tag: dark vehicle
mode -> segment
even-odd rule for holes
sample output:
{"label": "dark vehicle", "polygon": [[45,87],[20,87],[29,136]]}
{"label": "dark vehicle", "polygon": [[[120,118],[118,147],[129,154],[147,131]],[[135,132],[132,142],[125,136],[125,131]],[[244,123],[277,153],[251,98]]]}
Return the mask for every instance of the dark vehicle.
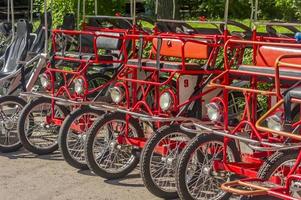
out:
{"label": "dark vehicle", "polygon": [[[30,0],[14,0],[14,3],[15,19],[17,19],[25,18],[29,15],[30,11]],[[8,7],[8,0],[0,0],[0,21],[5,20],[7,19]]]}

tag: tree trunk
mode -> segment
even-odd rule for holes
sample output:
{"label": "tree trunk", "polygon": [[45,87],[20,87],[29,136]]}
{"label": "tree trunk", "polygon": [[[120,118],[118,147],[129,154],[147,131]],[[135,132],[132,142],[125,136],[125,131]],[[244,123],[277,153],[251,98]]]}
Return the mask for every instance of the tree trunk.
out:
{"label": "tree trunk", "polygon": [[175,19],[179,19],[179,3],[178,5],[179,0],[159,0],[158,9],[158,17],[162,19],[173,19],[174,1],[175,3]]}

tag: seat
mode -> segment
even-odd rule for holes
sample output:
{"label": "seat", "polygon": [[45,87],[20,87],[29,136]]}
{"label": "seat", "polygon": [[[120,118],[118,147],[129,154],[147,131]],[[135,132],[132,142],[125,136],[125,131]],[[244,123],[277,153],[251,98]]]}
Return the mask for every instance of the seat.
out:
{"label": "seat", "polygon": [[[176,62],[164,61],[160,61],[160,68],[167,69],[178,70],[182,69],[182,62]],[[156,60],[148,59],[141,59],[141,65],[145,67],[150,67],[155,68],[157,67],[157,63]],[[205,68],[205,64],[204,66],[199,65],[195,63],[185,63],[186,69],[189,70],[200,70]],[[131,59],[126,63],[129,65],[138,66],[139,62],[139,60],[137,59]]]}
{"label": "seat", "polygon": [[14,39],[7,49],[4,55],[1,60],[3,64],[1,69],[0,72],[0,78],[3,78],[14,73],[23,66],[23,64],[19,64],[18,61],[23,61],[26,59],[27,53],[29,47],[30,27],[29,23],[25,20],[22,19],[18,21],[17,26],[17,31]]}
{"label": "seat", "polygon": [[12,27],[12,24],[9,22],[1,22],[0,25],[0,30],[1,34],[2,34],[6,37],[8,37],[10,35]]}
{"label": "seat", "polygon": [[286,96],[289,96],[291,98],[296,98],[301,99],[301,87],[296,87],[296,88],[289,90],[286,94]]}
{"label": "seat", "polygon": [[62,26],[58,28],[60,28],[64,30],[74,30],[76,25],[75,23],[76,19],[75,20],[75,15],[71,13],[68,13],[64,16]]}
{"label": "seat", "polygon": [[[87,53],[71,52],[67,52],[63,54],[61,52],[57,52],[56,55],[59,56],[63,56],[77,59],[81,59],[88,60],[95,59],[95,54],[91,53]],[[112,55],[98,55],[98,59],[102,61],[113,61],[114,56]]]}
{"label": "seat", "polygon": [[[260,73],[264,75],[275,75],[275,68],[271,67],[261,66],[242,65],[240,66],[239,66],[238,70],[253,73]],[[288,68],[280,68],[279,71],[280,77],[300,77],[301,79],[301,70],[292,69]]]}
{"label": "seat", "polygon": [[[45,19],[44,14],[41,14],[40,20],[40,24],[35,33],[37,37],[34,42],[31,46],[29,52],[32,54],[37,54],[41,53],[44,49],[45,45],[45,29],[44,31],[45,23]],[[47,16],[48,30],[51,30],[52,24],[52,20],[51,13],[47,13]],[[50,34],[47,35],[50,36]]]}

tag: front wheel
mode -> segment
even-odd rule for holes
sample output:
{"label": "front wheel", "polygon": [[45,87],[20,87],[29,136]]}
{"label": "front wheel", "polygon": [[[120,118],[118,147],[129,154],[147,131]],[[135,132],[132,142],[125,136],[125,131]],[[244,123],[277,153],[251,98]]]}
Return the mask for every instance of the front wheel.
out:
{"label": "front wheel", "polygon": [[123,142],[125,137],[134,138],[140,138],[144,137],[143,130],[140,125],[138,121],[132,118],[127,120],[125,114],[119,113],[111,113],[102,116],[98,121],[96,121],[87,137],[85,145],[85,154],[87,163],[90,169],[96,174],[104,178],[109,179],[115,179],[122,178],[135,169],[139,161],[139,159],[135,153],[138,149],[132,145],[126,144]]}
{"label": "front wheel", "polygon": [[[258,178],[272,182],[274,184],[281,186],[285,186],[288,175],[293,168],[297,160],[298,154],[299,156],[299,151],[296,151],[292,150],[290,151],[276,152],[266,160],[259,170],[258,173]],[[267,196],[259,196],[255,197],[247,197],[243,199],[247,199],[250,200],[265,199],[276,200],[280,200],[279,198]],[[300,196],[297,192],[296,194],[292,193],[293,196],[299,199]],[[300,171],[299,167],[296,171]],[[300,188],[299,191],[301,190]]]}
{"label": "front wheel", "polygon": [[18,119],[21,111],[26,104],[26,101],[16,96],[3,96],[5,97],[0,97],[0,151],[4,153],[7,153],[19,150],[22,146],[22,145],[18,137],[17,128]]}
{"label": "front wheel", "polygon": [[42,97],[34,100],[27,104],[22,111],[18,123],[18,131],[20,140],[26,150],[36,154],[41,155],[52,153],[58,149],[58,133],[60,125],[63,119],[68,115],[68,111],[65,107],[58,105],[54,105],[54,109],[52,109],[52,100],[47,98]]}
{"label": "front wheel", "polygon": [[[181,199],[190,200],[225,200],[230,198],[231,194],[225,192],[220,189],[221,185],[231,180],[231,174],[224,171],[218,171],[214,169],[214,161],[221,160],[222,162],[224,152],[225,144],[223,139],[224,138],[213,134],[201,135],[194,138],[184,149],[179,158],[176,175],[176,182],[179,195]],[[240,161],[240,155],[234,142],[232,141],[227,144],[227,162],[236,162]]]}
{"label": "front wheel", "polygon": [[190,133],[182,131],[179,125],[175,125],[171,126],[166,126],[161,128],[152,135],[147,142],[142,153],[141,160],[141,173],[144,184],[149,191],[155,195],[161,198],[170,199],[174,199],[178,197],[175,180],[175,175],[177,160],[180,153],[188,142],[194,135]]}
{"label": "front wheel", "polygon": [[73,167],[84,170],[88,168],[85,157],[84,152],[84,145],[87,134],[95,120],[100,116],[104,114],[104,111],[96,110],[86,106],[84,106],[74,111],[69,115],[67,117],[64,121],[60,129],[59,134],[59,145],[62,155],[67,163]]}

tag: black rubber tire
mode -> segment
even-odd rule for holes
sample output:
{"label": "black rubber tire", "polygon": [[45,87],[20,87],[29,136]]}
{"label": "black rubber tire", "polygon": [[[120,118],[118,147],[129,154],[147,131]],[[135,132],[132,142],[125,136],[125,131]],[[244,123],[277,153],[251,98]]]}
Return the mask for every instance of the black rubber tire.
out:
{"label": "black rubber tire", "polygon": [[[15,96],[2,96],[4,97],[0,97],[0,104],[3,104],[5,102],[14,102],[20,105],[24,108],[24,106],[28,103],[25,100],[19,97]],[[23,147],[22,146],[21,142],[19,140],[19,142],[13,145],[8,147],[9,146],[5,146],[1,144],[0,145],[0,152],[5,153],[13,152],[18,150]]]}
{"label": "black rubber tire", "polygon": [[[264,163],[260,168],[257,175],[259,179],[268,180],[269,178],[278,167],[282,164],[288,160],[296,160],[299,153],[298,151],[295,151],[291,150],[293,151],[289,151],[277,152],[275,153],[267,159]],[[267,200],[280,200],[279,198],[268,196],[258,196],[254,197],[246,197],[240,199],[242,200]]]}
{"label": "black rubber tire", "polygon": [[[177,167],[176,178],[177,189],[180,199],[185,200],[195,200],[190,194],[186,186],[186,173],[187,163],[188,163],[192,153],[202,144],[207,142],[214,141],[222,142],[223,144],[223,137],[212,134],[208,134],[210,135],[201,135],[197,136],[193,139],[191,141],[185,148],[180,155]],[[241,160],[239,151],[238,150],[236,146],[234,141],[232,141],[228,143],[228,148],[232,151],[235,161],[235,162],[239,162]],[[226,193],[215,199],[213,200],[225,200],[230,198],[232,194],[230,193]]]}
{"label": "black rubber tire", "polygon": [[153,180],[150,170],[151,157],[154,150],[160,141],[165,137],[169,135],[177,132],[178,133],[182,133],[191,139],[196,135],[194,134],[182,131],[180,128],[180,125],[173,125],[171,126],[166,126],[162,127],[155,132],[148,140],[142,152],[141,157],[140,168],[141,166],[141,174],[145,187],[153,194],[158,197],[166,199],[174,199],[178,197],[178,192],[177,194],[176,189],[175,187],[175,192],[169,192],[165,191],[158,186],[157,185]]}
{"label": "black rubber tire", "polygon": [[73,124],[74,120],[78,119],[81,116],[87,114],[91,114],[100,116],[104,114],[104,112],[102,111],[93,109],[87,106],[84,106],[80,108],[75,110],[68,115],[64,121],[60,129],[58,142],[61,153],[66,162],[73,167],[79,169],[84,170],[88,169],[88,165],[78,161],[70,155],[70,153],[68,149],[67,140],[68,132],[70,128],[71,125]]}
{"label": "black rubber tire", "polygon": [[[29,151],[35,154],[42,155],[50,154],[51,153],[57,150],[58,150],[58,144],[56,144],[48,148],[44,148],[42,149],[35,146],[30,143],[27,137],[24,128],[25,130],[25,122],[28,115],[31,111],[34,108],[40,104],[51,104],[52,99],[41,97],[30,102],[25,106],[20,115],[18,123],[18,130],[19,138],[24,148]],[[69,113],[68,109],[63,106],[59,105],[57,105],[66,117]]]}
{"label": "black rubber tire", "polygon": [[[139,158],[136,154],[134,158],[134,159],[130,165],[122,171],[120,172],[114,173],[108,172],[100,168],[97,164],[94,159],[93,150],[93,145],[94,139],[97,135],[99,129],[108,122],[115,120],[125,120],[126,116],[126,115],[122,113],[115,112],[113,113],[106,114],[101,116],[100,119],[95,122],[88,135],[86,139],[85,150],[85,154],[87,163],[90,169],[91,170],[97,175],[107,179],[117,179],[125,177],[127,175],[134,170],[139,162]],[[144,132],[142,128],[139,123],[139,121],[133,118],[130,118],[129,121],[133,128],[136,129],[137,137],[143,138],[144,136]]]}

